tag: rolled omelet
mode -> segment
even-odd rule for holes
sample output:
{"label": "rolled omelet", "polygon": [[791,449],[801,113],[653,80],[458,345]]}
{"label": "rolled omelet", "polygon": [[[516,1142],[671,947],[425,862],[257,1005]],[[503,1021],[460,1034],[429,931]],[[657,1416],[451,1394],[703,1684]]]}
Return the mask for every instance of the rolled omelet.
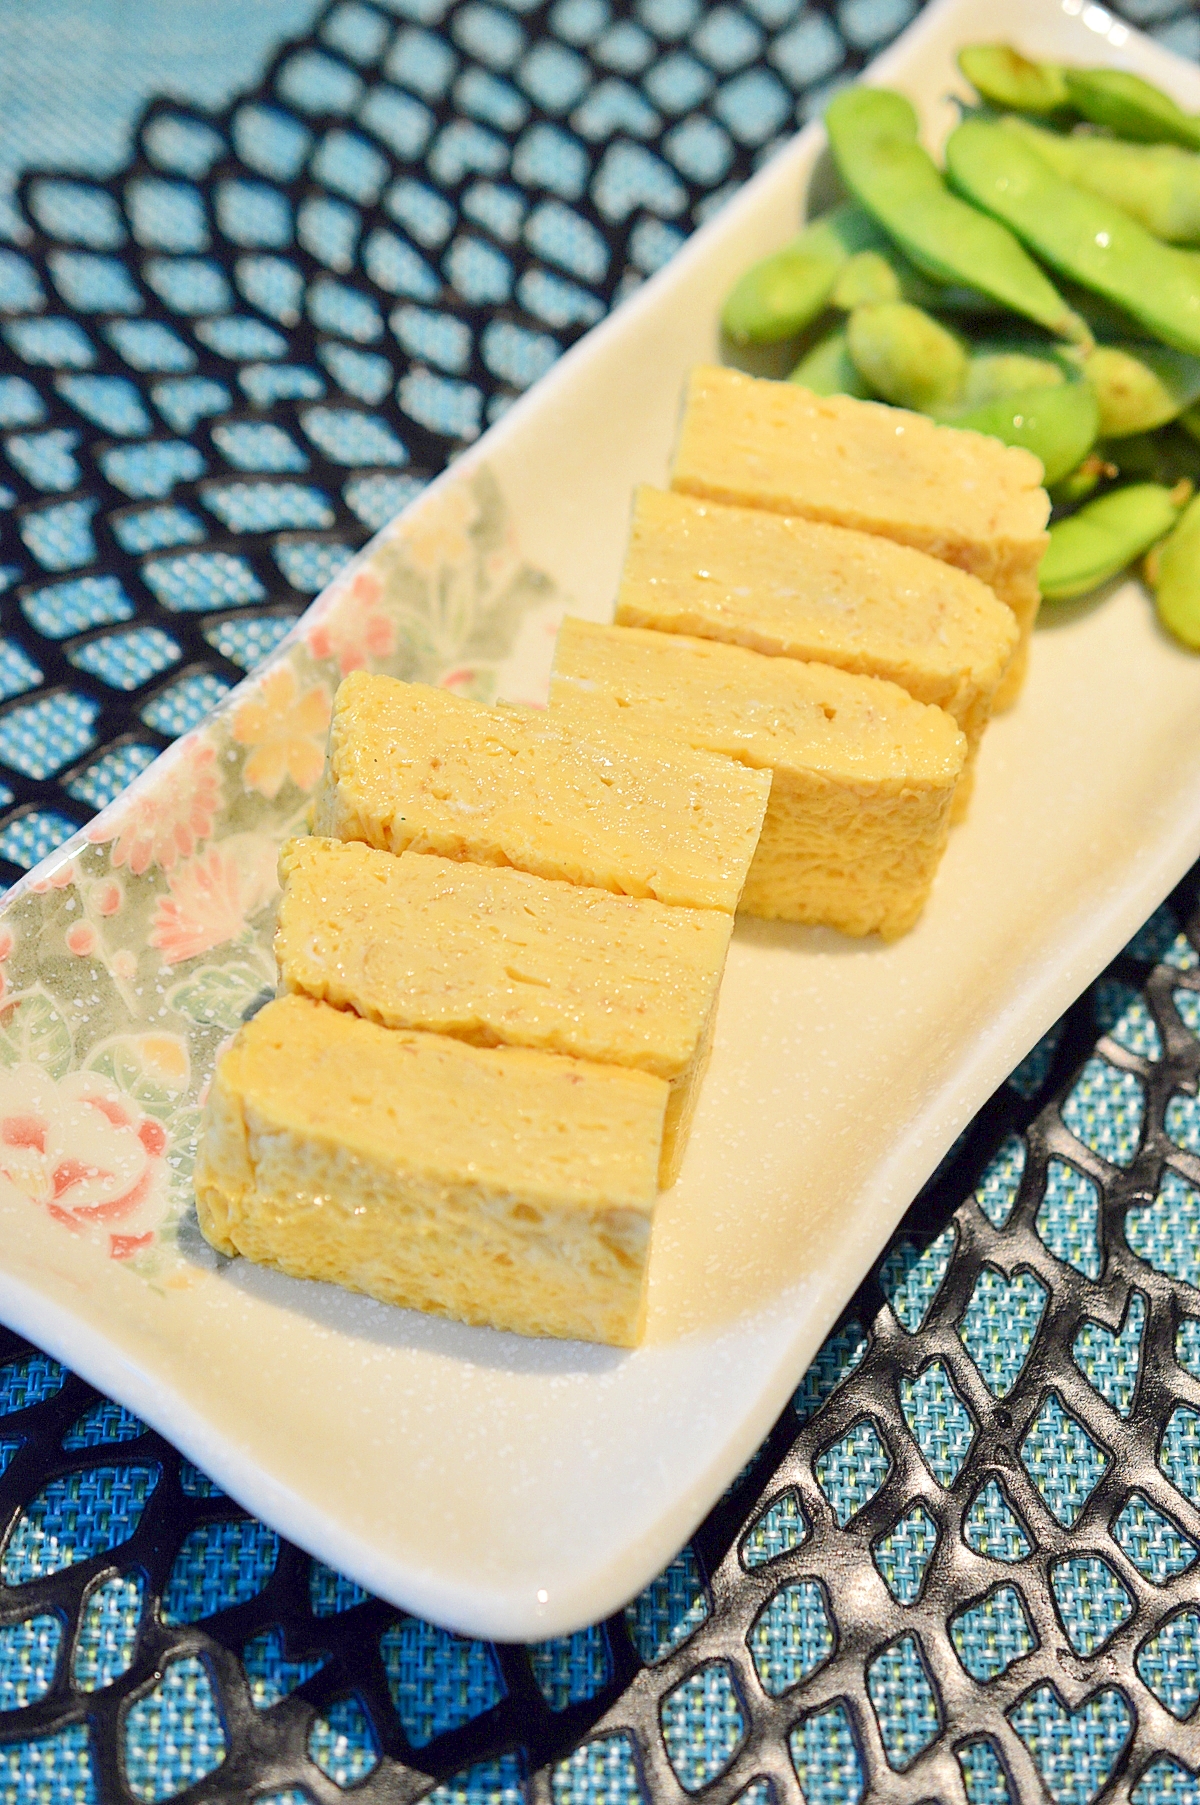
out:
{"label": "rolled omelet", "polygon": [[297,994],[268,1003],[239,1033],[213,1075],[194,1180],[201,1230],[214,1247],[302,1278],[330,1281],[391,1303],[526,1334],[632,1345],[640,1337],[667,1082],[646,1072],[599,1065],[526,1049],[472,1047],[446,1035],[393,1030]]}

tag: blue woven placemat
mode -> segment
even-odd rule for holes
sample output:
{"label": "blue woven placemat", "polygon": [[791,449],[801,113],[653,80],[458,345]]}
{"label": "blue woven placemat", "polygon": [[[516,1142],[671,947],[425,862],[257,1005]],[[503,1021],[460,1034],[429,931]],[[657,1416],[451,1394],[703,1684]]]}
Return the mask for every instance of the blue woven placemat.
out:
{"label": "blue woven placemat", "polygon": [[[254,1523],[158,1436],[14,1336],[0,1344],[0,1801],[248,1800],[412,1799],[435,1789],[439,1805],[630,1805],[640,1799],[824,1805],[864,1799],[1200,1802],[1200,984],[1194,874],[977,1118],[902,1226],[760,1451],[677,1560],[622,1614],[575,1636],[525,1650],[469,1642],[396,1612]],[[81,823],[258,660],[357,545],[639,280],[916,11],[910,0],[747,0],[703,8],[694,0],[603,1],[279,0],[244,9],[5,2],[0,181],[21,163],[0,267],[0,878],[9,882]],[[1131,0],[1120,10],[1186,54],[1200,54],[1200,17],[1174,0]]]}

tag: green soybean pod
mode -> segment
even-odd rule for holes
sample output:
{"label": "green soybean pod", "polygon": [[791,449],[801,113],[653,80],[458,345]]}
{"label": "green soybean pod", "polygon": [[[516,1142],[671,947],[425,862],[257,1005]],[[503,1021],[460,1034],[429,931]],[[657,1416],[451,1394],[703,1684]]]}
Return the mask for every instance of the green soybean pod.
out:
{"label": "green soybean pod", "polygon": [[1081,382],[1060,383],[994,399],[985,405],[954,416],[951,422],[957,428],[977,431],[1001,439],[1005,444],[1029,449],[1042,460],[1046,485],[1060,482],[1082,462],[1096,441],[1099,417],[1095,396],[1088,384]]}
{"label": "green soybean pod", "polygon": [[1058,362],[1023,349],[999,347],[978,350],[970,356],[962,404],[968,408],[979,407],[1006,396],[1016,396],[1033,389],[1059,386],[1067,380],[1064,369]]}
{"label": "green soybean pod", "polygon": [[1050,543],[1040,567],[1039,584],[1045,601],[1064,600],[1085,594],[1122,572],[1172,529],[1179,510],[1171,489],[1150,482],[1114,489],[1051,526]]}
{"label": "green soybean pod", "polygon": [[1171,243],[1200,243],[1200,155],[1171,144],[1133,144],[1095,134],[1067,135],[1050,131],[1010,114],[1001,121],[1004,128],[1017,134],[1046,161],[1059,177],[1120,206],[1156,237]]}
{"label": "green soybean pod", "polygon": [[1108,128],[1119,137],[1144,142],[1167,142],[1200,149],[1200,121],[1184,112],[1168,95],[1136,74],[1109,68],[1066,68],[1064,75],[1069,101],[1086,120]]}
{"label": "green soybean pod", "polygon": [[1054,63],[1032,61],[1008,44],[981,44],[965,47],[959,51],[957,60],[961,72],[981,96],[995,107],[1043,116],[1059,114],[1070,107],[1063,67]]}
{"label": "green soybean pod", "polygon": [[779,342],[800,333],[825,307],[840,270],[855,253],[886,246],[886,240],[870,215],[854,204],[844,204],[805,227],[785,246],[755,263],[741,276],[727,298],[721,314],[722,327],[733,343],[766,345]]}
{"label": "green soybean pod", "polygon": [[892,91],[855,86],[841,91],[826,110],[825,121],[833,154],[845,184],[921,272],[942,283],[971,286],[1064,339],[1090,344],[1090,332],[1009,230],[949,193],[934,162],[917,141],[917,116],[909,100]]}
{"label": "green soybean pod", "polygon": [[998,303],[979,291],[935,281],[923,275],[895,245],[889,245],[886,255],[875,251],[858,252],[842,267],[829,297],[831,305],[848,312],[856,305],[875,300],[900,299],[927,310],[999,316],[1005,312]]}
{"label": "green soybean pod", "polygon": [[1154,591],[1157,614],[1164,627],[1190,649],[1200,651],[1200,496],[1196,496],[1185,508],[1167,539],[1146,561],[1146,579]]}
{"label": "green soybean pod", "polygon": [[888,260],[878,252],[864,251],[851,257],[840,271],[830,295],[830,305],[847,312],[864,303],[897,300],[901,298],[901,281]]}
{"label": "green soybean pod", "polygon": [[889,245],[886,259],[899,283],[899,298],[930,311],[986,316],[1005,317],[1008,311],[991,297],[978,290],[959,284],[949,284],[934,280],[920,272],[896,245]]}
{"label": "green soybean pod", "polygon": [[846,329],[840,328],[819,341],[799,362],[786,379],[821,396],[840,394],[862,399],[872,398],[874,393],[857,368],[850,354]]}
{"label": "green soybean pod", "polygon": [[1200,398],[1200,359],[1165,347],[1127,344],[1097,346],[1082,365],[1087,378],[1096,393],[1100,410],[1100,435],[1112,439],[1149,432],[1173,420]]}
{"label": "green soybean pod", "polygon": [[1200,355],[1200,257],[1161,243],[1119,208],[1062,180],[1028,144],[1000,125],[973,118],[964,122],[949,136],[946,164],[956,189],[1009,226],[1051,266],[1112,301],[1165,343]]}
{"label": "green soybean pod", "polygon": [[967,371],[967,354],[960,340],[931,316],[907,303],[895,301],[861,305],[850,314],[847,329],[848,347],[855,366],[876,394],[899,406],[925,412],[952,405],[961,394]]}

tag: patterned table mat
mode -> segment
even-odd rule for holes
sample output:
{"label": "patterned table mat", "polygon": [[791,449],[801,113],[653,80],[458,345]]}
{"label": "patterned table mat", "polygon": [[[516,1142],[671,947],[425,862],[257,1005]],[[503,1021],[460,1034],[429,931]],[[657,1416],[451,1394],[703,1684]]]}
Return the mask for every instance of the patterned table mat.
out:
{"label": "patterned table mat", "polygon": [[[15,1336],[0,1342],[0,1789],[5,1805],[142,1800],[411,1800],[432,1789],[438,1805],[625,1805],[693,1796],[758,1805],[896,1800],[1200,1801],[1200,1455],[1200,945],[1195,874],[983,1110],[916,1204],[759,1452],[682,1553],[628,1610],[575,1636],[524,1649],[469,1642],[397,1612],[256,1524],[157,1435]],[[9,881],[57,844],[254,665],[356,547],[645,275],[912,15],[912,0],[740,0],[740,4],[335,0],[219,115],[164,97],[146,108],[126,167],[82,176],[89,151],[66,143],[18,185],[22,238],[0,254],[0,880]],[[1188,54],[1200,54],[1200,18],[1174,0],[1131,0],[1120,10]]]}

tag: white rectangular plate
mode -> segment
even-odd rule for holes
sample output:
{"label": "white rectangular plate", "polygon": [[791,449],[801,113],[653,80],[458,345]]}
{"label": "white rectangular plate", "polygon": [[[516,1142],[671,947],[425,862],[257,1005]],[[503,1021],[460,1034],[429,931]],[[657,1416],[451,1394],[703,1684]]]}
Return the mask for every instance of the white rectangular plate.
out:
{"label": "white rectangular plate", "polygon": [[[270,664],[236,692],[212,724],[173,748],[107,812],[12,892],[0,921],[0,1118],[19,1118],[0,1169],[0,1314],[161,1430],[253,1512],[379,1594],[452,1628],[509,1640],[562,1634],[613,1611],[667,1563],[763,1436],[895,1223],[962,1126],[1200,853],[1200,662],[1165,639],[1139,586],[1056,613],[1038,630],[1026,693],[987,735],[969,821],[955,832],[925,918],[895,946],[750,921],[736,928],[711,1070],[681,1181],[663,1200],[655,1233],[647,1340],[636,1352],[522,1339],[444,1322],[211,1256],[195,1230],[187,1179],[202,1092],[219,1046],[273,974],[270,950],[276,845],[300,821],[317,774],[333,683],[356,663],[518,701],[544,694],[554,627],[566,608],[601,619],[610,613],[634,483],[664,480],[686,370],[717,355],[717,309],[733,276],[794,231],[823,141],[815,126],[769,164],[661,273],[577,349],[338,579]],[[1136,68],[1198,108],[1200,75],[1080,0],[1009,0],[1002,29],[1028,52]],[[978,0],[938,0],[870,73],[910,93],[934,141],[952,120],[955,48],[995,34],[996,10]]]}

